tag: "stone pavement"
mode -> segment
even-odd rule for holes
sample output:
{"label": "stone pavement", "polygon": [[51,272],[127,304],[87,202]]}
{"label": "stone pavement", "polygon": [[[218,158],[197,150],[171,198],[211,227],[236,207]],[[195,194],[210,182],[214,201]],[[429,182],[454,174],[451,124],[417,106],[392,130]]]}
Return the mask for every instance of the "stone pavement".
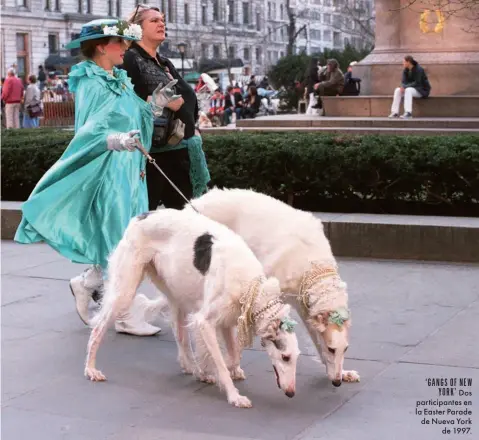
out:
{"label": "stone pavement", "polygon": [[[299,325],[298,333],[302,355],[298,364],[297,395],[290,400],[277,389],[270,361],[257,345],[242,356],[247,380],[236,386],[253,401],[253,409],[238,409],[228,405],[224,396],[216,387],[199,383],[180,372],[171,330],[165,325],[161,336],[142,338],[117,334],[111,329],[99,352],[98,364],[109,380],[104,383],[91,383],[83,377],[83,364],[89,332],[77,317],[67,280],[84,269],[67,261],[42,244],[25,246],[2,240],[2,440],[155,440],[162,439],[209,440],[270,439],[399,440],[472,439],[478,436],[479,353],[477,339],[479,332],[479,265],[344,259],[339,260],[342,277],[348,282],[353,323],[345,368],[359,370],[362,382],[334,388],[325,376],[323,367],[315,362],[310,342]],[[422,416],[415,414],[417,400],[438,399],[437,386],[427,387],[426,378],[471,378],[472,386],[455,386],[455,397],[439,397],[443,400],[454,399],[463,402],[471,399],[458,396],[458,389],[472,391],[472,425],[421,425]],[[452,430],[460,427],[473,428],[468,434],[452,434]],[[147,284],[141,291],[154,295],[152,287]],[[442,429],[451,429],[451,434],[440,434]],[[453,420],[457,417],[437,417]]]}

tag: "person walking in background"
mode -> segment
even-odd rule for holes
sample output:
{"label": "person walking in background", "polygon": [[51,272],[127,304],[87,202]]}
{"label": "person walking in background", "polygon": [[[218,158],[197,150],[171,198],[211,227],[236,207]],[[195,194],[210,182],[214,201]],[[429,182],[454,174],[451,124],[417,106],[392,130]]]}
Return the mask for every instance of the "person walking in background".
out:
{"label": "person walking in background", "polygon": [[28,79],[29,83],[25,91],[24,100],[23,128],[35,128],[39,127],[39,117],[43,114],[42,110],[41,93],[37,85],[37,80],[35,75],[31,75]]}
{"label": "person walking in background", "polygon": [[23,98],[24,90],[23,82],[17,77],[13,68],[9,68],[7,73],[7,77],[2,88],[2,99],[5,103],[6,127],[7,129],[14,128],[20,128],[20,111],[21,103]]}
{"label": "person walking in background", "polygon": [[37,77],[39,90],[42,92],[44,90],[46,81],[46,74],[42,65],[39,65],[38,70],[38,75]]}
{"label": "person walking in background", "polygon": [[423,69],[412,56],[408,55],[404,58],[403,64],[404,68],[402,78],[401,86],[395,89],[393,101],[391,108],[390,118],[394,118],[399,117],[400,107],[402,97],[404,97],[404,113],[400,118],[407,119],[412,118],[412,112],[413,98],[426,98],[430,95],[431,87],[426,73]]}
{"label": "person walking in background", "polygon": [[[122,68],[126,70],[133,84],[136,94],[147,102],[159,84],[168,84],[173,80],[177,81],[173,88],[177,98],[166,106],[161,115],[155,116],[152,146],[150,154],[165,173],[188,199],[201,196],[206,190],[210,177],[202,147],[202,139],[200,133],[195,127],[198,120],[199,112],[198,101],[194,90],[179,74],[169,59],[158,55],[158,48],[166,38],[164,16],[157,7],[140,4],[129,15],[128,22],[140,26],[142,30],[142,40],[132,43],[124,58]],[[154,211],[161,205],[174,209],[182,209],[186,201],[159,172],[153,165],[147,162],[146,179],[148,187],[149,209]]]}

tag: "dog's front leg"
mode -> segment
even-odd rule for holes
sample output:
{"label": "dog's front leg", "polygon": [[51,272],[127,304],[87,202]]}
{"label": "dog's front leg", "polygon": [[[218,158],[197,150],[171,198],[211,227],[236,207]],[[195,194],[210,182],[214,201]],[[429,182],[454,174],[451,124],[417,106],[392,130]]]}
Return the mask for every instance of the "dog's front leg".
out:
{"label": "dog's front leg", "polygon": [[205,319],[201,317],[196,319],[197,327],[206,346],[212,357],[214,363],[218,372],[218,377],[220,384],[226,391],[228,402],[234,406],[248,408],[252,406],[251,401],[245,396],[240,395],[234,384],[221,352],[221,350],[217,338],[215,328]]}
{"label": "dog's front leg", "polygon": [[221,327],[222,334],[226,345],[228,356],[227,364],[230,372],[231,378],[234,380],[245,380],[245,374],[240,365],[241,355],[238,343],[234,333],[234,327]]}
{"label": "dog's front leg", "polygon": [[175,329],[176,337],[178,348],[178,360],[182,369],[185,374],[193,374],[194,370],[194,364],[190,347],[190,337],[188,329],[186,327],[185,313],[181,309],[177,308],[174,311],[176,319],[175,320]]}

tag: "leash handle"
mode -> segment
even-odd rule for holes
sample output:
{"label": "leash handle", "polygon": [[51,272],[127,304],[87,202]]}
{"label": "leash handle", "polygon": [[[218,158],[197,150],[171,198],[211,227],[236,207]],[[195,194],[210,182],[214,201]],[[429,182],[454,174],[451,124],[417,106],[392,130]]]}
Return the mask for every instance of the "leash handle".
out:
{"label": "leash handle", "polygon": [[158,170],[172,186],[181,196],[193,209],[195,212],[199,213],[198,211],[191,203],[181,191],[171,180],[157,164],[155,159],[151,157],[145,148],[144,148],[139,139],[136,139],[136,143],[135,145],[138,150],[145,156],[150,163],[158,169]]}

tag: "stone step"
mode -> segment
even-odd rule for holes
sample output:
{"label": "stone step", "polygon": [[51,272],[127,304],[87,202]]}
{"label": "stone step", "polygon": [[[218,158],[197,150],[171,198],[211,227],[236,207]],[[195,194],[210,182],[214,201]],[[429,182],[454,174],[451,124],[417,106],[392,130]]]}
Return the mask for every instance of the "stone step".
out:
{"label": "stone step", "polygon": [[344,127],[367,128],[388,128],[401,129],[405,128],[410,129],[421,128],[434,129],[479,129],[479,118],[417,118],[407,119],[380,117],[327,117],[299,115],[293,115],[282,115],[258,117],[254,119],[247,119],[239,120],[236,125],[238,127],[285,127],[303,128],[310,127]]}
{"label": "stone step", "polygon": [[[452,96],[432,96],[426,99],[414,99],[413,104],[413,113],[415,117],[479,117],[479,96],[468,96],[454,95]],[[324,106],[328,116],[378,117],[382,117],[387,116],[390,112],[392,100],[392,96],[377,96],[339,97],[323,97]]]}
{"label": "stone step", "polygon": [[[403,215],[359,214],[327,213],[312,213],[323,221],[326,236],[330,241],[334,254],[339,257],[400,259],[441,261],[468,262],[479,263],[479,254],[477,246],[479,239],[479,218],[467,217],[451,217]],[[12,240],[14,236],[22,217],[21,206],[23,202],[11,202],[1,201],[1,240]]]}
{"label": "stone step", "polygon": [[277,132],[327,133],[357,135],[413,135],[436,136],[449,136],[463,134],[470,134],[479,135],[479,129],[467,128],[447,128],[443,129],[433,128],[421,128],[377,127],[310,127],[281,126],[277,127],[222,127],[206,129],[201,130],[204,134],[213,135],[218,135],[237,132],[272,133]]}

